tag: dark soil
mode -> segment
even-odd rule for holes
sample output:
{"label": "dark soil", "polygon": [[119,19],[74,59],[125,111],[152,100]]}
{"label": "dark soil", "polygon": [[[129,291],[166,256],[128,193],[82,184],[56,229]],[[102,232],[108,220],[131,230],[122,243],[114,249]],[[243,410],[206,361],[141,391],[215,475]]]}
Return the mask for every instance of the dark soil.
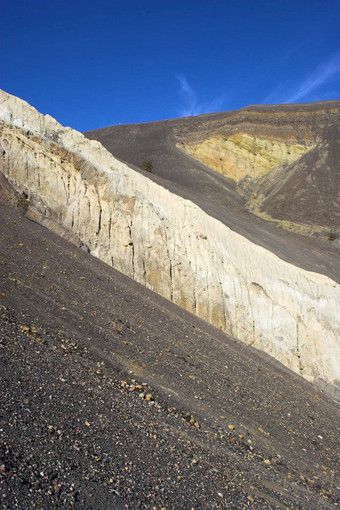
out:
{"label": "dark soil", "polygon": [[0,319],[2,392],[2,449],[0,462],[2,507],[8,509],[126,509],[267,509],[286,508],[315,510],[333,508],[340,503],[338,468],[340,413],[338,405],[312,386],[267,356],[233,339],[141,286],[25,217],[25,208],[14,207],[2,200],[0,207],[1,258]]}

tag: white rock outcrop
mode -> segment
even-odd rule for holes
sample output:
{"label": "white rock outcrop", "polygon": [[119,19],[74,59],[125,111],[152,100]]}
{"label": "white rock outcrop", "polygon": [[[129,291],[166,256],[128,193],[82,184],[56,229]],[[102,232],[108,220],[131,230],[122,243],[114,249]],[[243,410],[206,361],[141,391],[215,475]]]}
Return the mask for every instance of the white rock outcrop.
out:
{"label": "white rock outcrop", "polygon": [[204,212],[196,205],[175,195],[117,160],[96,141],[89,140],[80,133],[62,126],[48,115],[44,116],[20,99],[2,91],[0,113],[2,128],[1,148],[2,172],[18,191],[25,192],[35,209],[51,220],[51,224],[79,238],[89,249],[91,253],[120,271],[235,337],[268,353],[310,381],[323,381],[339,389],[340,371],[340,285],[325,276],[306,271],[283,261],[267,250],[250,242]]}

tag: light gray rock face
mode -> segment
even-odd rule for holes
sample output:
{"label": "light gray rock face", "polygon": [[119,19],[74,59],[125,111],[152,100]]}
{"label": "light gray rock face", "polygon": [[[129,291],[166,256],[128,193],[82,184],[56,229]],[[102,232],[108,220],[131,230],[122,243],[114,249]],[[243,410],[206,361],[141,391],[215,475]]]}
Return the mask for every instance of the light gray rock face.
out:
{"label": "light gray rock face", "polygon": [[31,203],[30,213],[43,216],[49,227],[59,232],[76,237],[87,246],[91,253],[130,277],[244,342],[266,352],[310,381],[321,381],[329,384],[335,392],[339,389],[340,372],[340,286],[325,276],[303,270],[283,261],[269,251],[252,243],[202,211],[198,206],[173,194],[117,160],[97,142],[89,140],[74,130],[63,127],[50,116],[43,116],[22,100],[2,92],[0,112],[2,127],[1,151],[2,157],[2,172],[18,191],[25,192]]}

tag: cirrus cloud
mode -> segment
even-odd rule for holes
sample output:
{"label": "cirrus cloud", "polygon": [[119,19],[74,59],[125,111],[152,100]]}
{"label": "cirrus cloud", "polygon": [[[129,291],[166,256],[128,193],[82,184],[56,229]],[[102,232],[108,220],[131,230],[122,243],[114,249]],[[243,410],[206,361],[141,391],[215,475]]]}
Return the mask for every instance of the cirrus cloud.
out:
{"label": "cirrus cloud", "polygon": [[179,116],[183,117],[188,116],[193,116],[205,113],[215,112],[221,110],[225,101],[226,95],[227,94],[223,94],[207,102],[203,102],[199,101],[197,95],[195,91],[189,83],[185,76],[181,75],[176,76],[178,82],[180,86],[179,90],[179,94],[181,98],[181,102],[178,111]]}
{"label": "cirrus cloud", "polygon": [[330,57],[328,61],[319,65],[308,75],[303,78],[292,86],[287,86],[287,83],[281,83],[272,93],[267,96],[263,102],[268,104],[273,102],[286,104],[298,102],[301,100],[307,102],[318,100],[315,97],[321,88],[329,85],[334,95],[334,89],[333,85],[336,80],[339,82],[340,76],[340,56],[338,53],[337,55]]}

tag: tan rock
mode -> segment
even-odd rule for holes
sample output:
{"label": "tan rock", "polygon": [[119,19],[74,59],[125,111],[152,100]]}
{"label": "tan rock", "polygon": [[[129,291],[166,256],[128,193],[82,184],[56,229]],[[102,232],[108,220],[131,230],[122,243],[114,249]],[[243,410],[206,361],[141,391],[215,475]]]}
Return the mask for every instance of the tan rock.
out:
{"label": "tan rock", "polygon": [[178,146],[195,158],[207,166],[227,177],[237,182],[247,176],[255,180],[267,174],[274,169],[284,164],[289,164],[295,161],[308,151],[312,146],[272,139],[264,139],[251,136],[245,133],[227,136],[226,137],[214,136],[195,144],[179,144]]}

